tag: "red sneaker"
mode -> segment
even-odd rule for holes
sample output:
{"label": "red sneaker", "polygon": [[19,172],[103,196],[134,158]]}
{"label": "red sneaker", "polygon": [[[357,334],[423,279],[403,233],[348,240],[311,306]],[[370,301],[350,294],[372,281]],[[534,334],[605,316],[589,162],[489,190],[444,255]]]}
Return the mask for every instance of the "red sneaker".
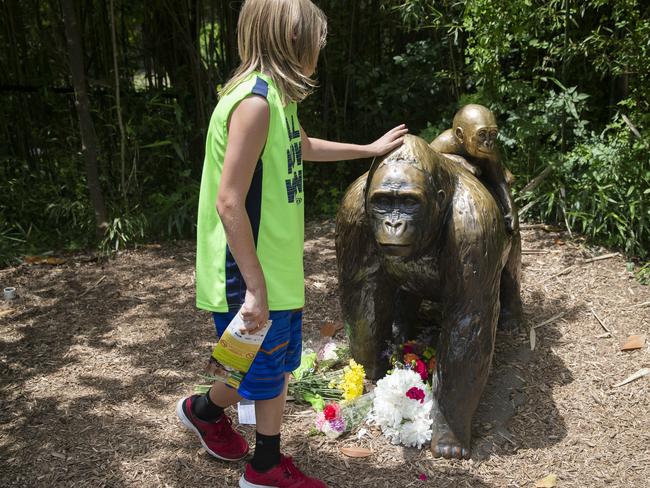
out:
{"label": "red sneaker", "polygon": [[281,460],[279,465],[266,472],[260,473],[254,470],[249,462],[247,465],[243,476],[239,479],[239,488],[327,488],[327,485],[321,481],[314,478],[308,477],[299,470],[293,463],[290,457],[281,456]]}
{"label": "red sneaker", "polygon": [[195,432],[205,450],[212,456],[225,461],[236,461],[245,457],[249,450],[248,442],[232,427],[232,422],[229,417],[225,414],[216,422],[206,422],[201,420],[194,415],[191,408],[193,402],[199,395],[194,395],[179,400],[176,410],[177,415],[183,424],[189,429]]}

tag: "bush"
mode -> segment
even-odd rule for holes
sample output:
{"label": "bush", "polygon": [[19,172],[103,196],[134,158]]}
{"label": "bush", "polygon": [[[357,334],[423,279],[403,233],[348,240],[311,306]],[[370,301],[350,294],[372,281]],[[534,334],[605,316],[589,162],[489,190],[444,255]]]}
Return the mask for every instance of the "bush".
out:
{"label": "bush", "polygon": [[593,134],[571,150],[559,167],[557,187],[565,191],[555,193],[558,204],[564,207],[569,227],[603,244],[623,249],[628,255],[648,258],[650,251],[650,177],[650,166],[648,162],[648,148],[639,140],[634,138],[619,118],[606,132],[597,135]]}

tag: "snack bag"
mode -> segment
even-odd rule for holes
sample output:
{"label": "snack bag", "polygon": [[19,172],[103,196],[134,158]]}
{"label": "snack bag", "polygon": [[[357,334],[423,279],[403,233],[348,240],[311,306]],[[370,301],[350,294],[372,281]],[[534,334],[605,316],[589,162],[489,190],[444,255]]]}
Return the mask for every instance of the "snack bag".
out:
{"label": "snack bag", "polygon": [[213,350],[208,368],[208,372],[218,380],[223,382],[234,388],[238,388],[258,352],[271,324],[271,320],[261,329],[252,334],[241,331],[247,329],[240,312],[238,312],[221,336],[219,341]]}

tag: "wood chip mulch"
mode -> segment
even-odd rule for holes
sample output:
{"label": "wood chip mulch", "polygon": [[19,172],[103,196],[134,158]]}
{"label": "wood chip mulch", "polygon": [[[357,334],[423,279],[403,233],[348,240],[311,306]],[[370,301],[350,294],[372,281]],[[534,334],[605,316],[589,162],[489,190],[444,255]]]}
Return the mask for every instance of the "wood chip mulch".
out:
{"label": "wood chip mulch", "polygon": [[[187,487],[191,486],[236,487],[246,461],[228,464],[211,459],[175,418],[176,400],[191,392],[215,339],[210,316],[194,307],[194,243],[147,245],[105,261],[69,254],[62,265],[28,264],[0,270],[0,286],[16,286],[18,298],[0,303],[0,485],[8,487]],[[558,487],[643,487],[650,478],[650,375],[616,388],[616,384],[650,364],[650,352],[647,340],[641,349],[620,351],[628,335],[650,335],[650,287],[638,284],[623,259],[607,250],[590,248],[562,234],[530,226],[523,231],[523,294],[527,323],[518,334],[499,333],[490,379],[474,422],[471,461],[434,460],[429,451],[393,446],[373,427],[359,439],[355,434],[333,441],[307,435],[315,417],[306,407],[289,402],[282,434],[284,450],[308,474],[322,478],[330,487],[469,487],[534,487],[538,481],[554,473]],[[332,221],[308,225],[305,257],[307,299],[304,324],[305,346],[316,347],[322,324],[340,321]],[[339,451],[343,447],[369,447],[374,454],[365,458],[348,458]],[[239,428],[251,442],[255,428],[245,425]],[[531,350],[531,326],[534,330],[535,350]]]}

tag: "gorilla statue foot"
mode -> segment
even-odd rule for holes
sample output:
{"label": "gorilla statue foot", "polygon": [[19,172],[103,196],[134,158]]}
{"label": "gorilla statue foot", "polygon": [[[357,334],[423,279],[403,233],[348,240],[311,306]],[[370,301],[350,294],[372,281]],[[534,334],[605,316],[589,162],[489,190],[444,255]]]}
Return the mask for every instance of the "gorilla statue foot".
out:
{"label": "gorilla statue foot", "polygon": [[442,457],[446,459],[470,459],[469,438],[467,443],[461,442],[453,432],[441,411],[435,400],[431,414],[433,419],[432,432],[431,451],[434,457],[438,458]]}
{"label": "gorilla statue foot", "polygon": [[437,458],[442,457],[446,459],[470,459],[470,449],[462,445],[460,441],[456,437],[448,428],[435,431],[436,426],[434,424],[434,431],[432,435],[431,449],[433,456]]}

